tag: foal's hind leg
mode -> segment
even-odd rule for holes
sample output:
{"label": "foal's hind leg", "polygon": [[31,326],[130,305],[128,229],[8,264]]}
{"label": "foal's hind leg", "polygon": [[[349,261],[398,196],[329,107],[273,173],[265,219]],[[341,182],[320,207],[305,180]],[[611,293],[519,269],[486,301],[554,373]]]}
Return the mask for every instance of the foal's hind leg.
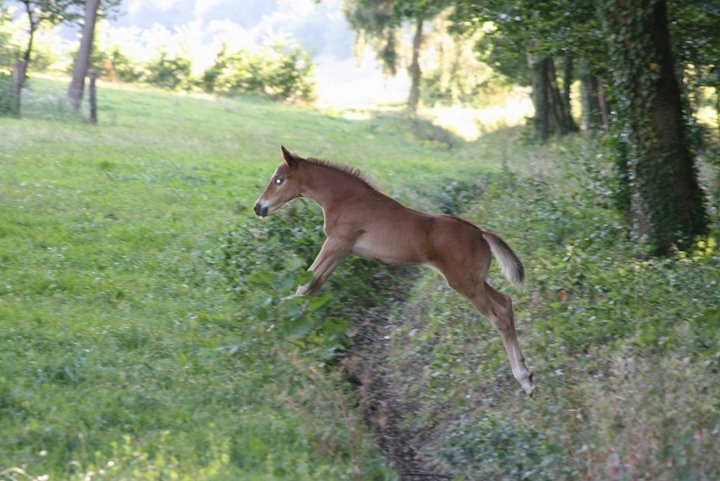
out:
{"label": "foal's hind leg", "polygon": [[527,367],[518,342],[514,321],[512,302],[510,298],[496,290],[484,281],[451,286],[470,300],[477,309],[491,321],[501,338],[510,362],[513,375],[527,393],[531,394],[533,390],[532,379],[532,373]]}
{"label": "foal's hind leg", "polygon": [[532,380],[533,374],[527,367],[520,348],[515,327],[512,301],[510,297],[498,291],[484,281],[484,288],[492,300],[493,308],[498,314],[488,316],[498,332],[499,332],[508,355],[514,376],[528,394],[531,394],[533,389]]}

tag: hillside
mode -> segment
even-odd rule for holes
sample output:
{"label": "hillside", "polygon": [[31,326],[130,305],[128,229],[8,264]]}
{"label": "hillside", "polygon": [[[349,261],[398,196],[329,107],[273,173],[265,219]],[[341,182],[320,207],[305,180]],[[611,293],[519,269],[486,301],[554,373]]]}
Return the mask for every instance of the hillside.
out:
{"label": "hillside", "polygon": [[[214,99],[102,87],[100,126],[87,125],[62,109],[63,83],[34,79],[23,119],[0,119],[0,329],[0,479],[384,480],[403,479],[715,479],[720,473],[714,442],[720,432],[720,312],[717,295],[719,257],[713,238],[704,240],[697,251],[663,259],[640,259],[638,241],[628,238],[610,204],[606,186],[611,174],[595,147],[576,137],[542,147],[525,144],[519,130],[498,130],[470,143],[392,113],[369,113],[358,120],[250,99]],[[416,209],[455,212],[503,236],[523,260],[529,277],[526,291],[511,290],[493,270],[494,282],[514,297],[521,344],[539,385],[535,399],[527,398],[512,379],[497,334],[432,271],[398,270],[352,260],[338,270],[321,301],[283,302],[320,244],[319,212],[303,202],[261,222],[252,213],[251,206],[280,160],[280,144],[301,154],[346,163],[362,169],[385,191]],[[291,328],[312,327],[303,337]]]}
{"label": "hillside", "polygon": [[[22,119],[1,118],[0,235],[0,344],[0,471],[4,480],[17,478],[16,467],[32,478],[48,475],[52,479],[82,478],[91,471],[106,470],[106,478],[154,479],[172,474],[184,479],[207,479],[219,472],[230,480],[243,473],[256,479],[281,479],[280,467],[306,464],[308,478],[355,479],[349,473],[373,469],[385,472],[379,457],[360,424],[354,432],[328,428],[287,404],[288,383],[296,374],[275,372],[275,365],[247,364],[259,354],[238,353],[235,346],[248,341],[248,329],[259,321],[239,318],[241,308],[218,271],[223,236],[237,226],[254,226],[259,222],[249,209],[280,159],[279,146],[356,165],[384,182],[389,191],[411,202],[425,202],[423,193],[437,190],[437,183],[466,168],[480,169],[478,147],[448,151],[446,146],[416,139],[403,119],[388,115],[360,120],[347,120],[308,109],[287,107],[255,100],[198,98],[131,89],[100,88],[100,126],[87,125],[63,109],[64,83],[33,78]],[[342,464],[335,459],[340,450],[347,454]],[[303,479],[300,474],[287,472],[286,479]],[[261,461],[244,452],[255,449]],[[327,442],[338,447],[324,452]]]}

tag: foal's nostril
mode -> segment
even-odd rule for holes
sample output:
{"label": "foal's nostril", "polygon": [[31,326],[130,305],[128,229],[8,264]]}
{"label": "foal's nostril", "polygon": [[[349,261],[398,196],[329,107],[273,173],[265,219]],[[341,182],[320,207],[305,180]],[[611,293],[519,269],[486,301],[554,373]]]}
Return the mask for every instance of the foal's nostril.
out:
{"label": "foal's nostril", "polygon": [[264,217],[267,216],[268,210],[267,206],[263,208],[260,204],[261,203],[256,203],[254,206],[254,211],[256,215],[260,217]]}

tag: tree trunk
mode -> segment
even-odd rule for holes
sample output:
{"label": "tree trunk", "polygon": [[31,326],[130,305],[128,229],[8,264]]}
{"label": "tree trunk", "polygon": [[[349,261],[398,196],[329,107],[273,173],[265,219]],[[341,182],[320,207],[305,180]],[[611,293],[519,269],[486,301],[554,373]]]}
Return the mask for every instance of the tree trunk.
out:
{"label": "tree trunk", "polygon": [[[552,56],[547,56],[538,61],[530,60],[531,67],[533,72],[533,89],[532,96],[535,109],[534,128],[535,137],[544,142],[549,138],[550,134],[555,133],[563,135],[576,131],[577,127],[569,111],[569,100],[564,100],[557,83],[557,76]],[[569,99],[569,88],[564,96]]]}
{"label": "tree trunk", "polygon": [[93,124],[98,124],[97,109],[96,80],[97,76],[96,72],[90,72],[89,77],[89,110],[90,122]]}
{"label": "tree trunk", "polygon": [[94,33],[99,5],[99,0],[86,0],[85,7],[84,21],[81,41],[74,65],[72,80],[67,95],[67,101],[74,110],[79,110],[82,100],[84,91],[85,79],[88,71],[94,38]]}
{"label": "tree trunk", "polygon": [[543,142],[548,140],[550,132],[550,110],[549,89],[547,88],[548,66],[546,59],[535,62],[531,61],[531,65],[533,73],[532,97],[535,110],[534,123],[534,133],[535,137]]}
{"label": "tree trunk", "polygon": [[610,122],[610,115],[611,109],[609,100],[607,94],[607,89],[605,79],[602,77],[597,77],[598,83],[598,95],[599,99],[602,122],[603,127],[607,130]]}
{"label": "tree trunk", "polygon": [[628,171],[630,175],[636,229],[650,244],[654,255],[666,255],[676,247],[690,248],[696,236],[707,234],[707,219],[703,195],[698,183],[694,159],[687,142],[680,86],[675,73],[668,24],[666,1],[618,0],[605,0],[603,4],[607,20],[605,27],[609,31],[611,40],[610,53],[614,71],[616,96],[620,105],[616,107],[629,146]]}
{"label": "tree trunk", "polygon": [[547,77],[545,80],[545,88],[547,89],[548,93],[550,117],[550,128],[552,132],[564,134],[563,109],[561,96],[557,83],[557,76],[555,68],[555,64],[553,58],[549,56],[543,61],[548,64],[545,70]]}
{"label": "tree trunk", "polygon": [[12,110],[15,115],[20,116],[21,110],[21,106],[22,90],[26,73],[26,69],[27,65],[25,61],[19,58],[16,62],[13,72],[12,85]]}
{"label": "tree trunk", "polygon": [[38,22],[34,15],[32,8],[29,2],[24,2],[26,9],[26,14],[28,19],[29,29],[28,43],[22,57],[23,64],[22,72],[22,76],[18,78],[19,82],[17,91],[18,93],[18,105],[20,102],[20,95],[23,87],[24,87],[34,42],[34,36],[38,26]]}
{"label": "tree trunk", "polygon": [[574,57],[572,53],[568,52],[564,57],[563,72],[563,89],[561,98],[561,102],[563,114],[563,121],[568,133],[571,132],[577,132],[579,129],[572,116],[571,99],[571,87],[573,79]]}
{"label": "tree trunk", "polygon": [[588,132],[593,133],[607,127],[603,114],[602,101],[601,82],[600,78],[591,72],[587,61],[583,59],[580,63],[581,93],[582,115],[583,124]]}
{"label": "tree trunk", "polygon": [[409,72],[411,83],[410,91],[408,101],[408,109],[409,113],[414,115],[417,111],[420,99],[420,92],[421,70],[419,60],[423,34],[423,20],[419,18],[416,22],[416,26],[413,39],[412,54],[412,59],[409,68]]}

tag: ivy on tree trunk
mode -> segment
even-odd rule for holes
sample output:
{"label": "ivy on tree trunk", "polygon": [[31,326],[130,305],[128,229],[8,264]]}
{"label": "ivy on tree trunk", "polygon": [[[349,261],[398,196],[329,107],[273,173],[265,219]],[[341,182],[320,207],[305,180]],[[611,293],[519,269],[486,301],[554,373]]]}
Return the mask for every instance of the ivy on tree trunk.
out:
{"label": "ivy on tree trunk", "polygon": [[649,242],[655,255],[668,254],[674,247],[689,248],[696,237],[707,233],[707,220],[702,191],[699,186],[693,155],[687,141],[685,116],[682,107],[680,86],[675,74],[665,0],[601,0],[604,15],[610,54],[617,105],[616,114],[620,129],[617,133],[627,145],[620,148],[628,154],[620,155],[618,167],[631,201],[631,213],[634,226],[638,233]]}

